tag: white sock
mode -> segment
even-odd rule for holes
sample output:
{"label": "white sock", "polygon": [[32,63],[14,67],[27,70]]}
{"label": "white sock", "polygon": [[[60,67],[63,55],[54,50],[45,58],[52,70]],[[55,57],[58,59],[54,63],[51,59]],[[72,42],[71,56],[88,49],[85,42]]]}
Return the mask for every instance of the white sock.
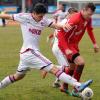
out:
{"label": "white sock", "polygon": [[12,83],[12,82],[9,76],[5,77],[0,83],[0,89],[1,89],[7,86]]}
{"label": "white sock", "polygon": [[59,76],[59,80],[60,80],[73,86],[80,86],[82,84],[78,82],[77,81],[77,80],[69,75],[68,75],[63,72],[63,74],[62,72]]}

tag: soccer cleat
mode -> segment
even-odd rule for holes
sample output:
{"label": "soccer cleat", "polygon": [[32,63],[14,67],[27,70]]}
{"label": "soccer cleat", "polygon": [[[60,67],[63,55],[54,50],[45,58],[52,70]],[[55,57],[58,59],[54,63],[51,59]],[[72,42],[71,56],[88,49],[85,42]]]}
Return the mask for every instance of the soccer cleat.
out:
{"label": "soccer cleat", "polygon": [[86,81],[86,82],[81,84],[80,86],[74,88],[78,91],[76,92],[81,92],[87,87],[91,84],[92,84],[93,80],[90,80]]}
{"label": "soccer cleat", "polygon": [[70,96],[72,96],[72,93],[67,89],[66,89],[62,88],[64,89],[60,88],[60,91],[65,93],[66,94]]}
{"label": "soccer cleat", "polygon": [[73,89],[71,95],[75,97],[81,98],[81,93],[77,92],[74,90]]}
{"label": "soccer cleat", "polygon": [[53,82],[53,87],[55,88],[59,88],[60,87],[60,83],[59,82],[55,82],[54,84]]}

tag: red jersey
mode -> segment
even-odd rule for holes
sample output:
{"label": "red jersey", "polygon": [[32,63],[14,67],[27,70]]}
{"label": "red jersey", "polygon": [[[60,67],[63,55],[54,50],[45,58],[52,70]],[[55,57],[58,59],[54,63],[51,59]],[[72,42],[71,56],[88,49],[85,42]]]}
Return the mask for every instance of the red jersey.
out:
{"label": "red jersey", "polygon": [[58,38],[59,44],[58,45],[63,52],[68,48],[70,49],[70,46],[68,45],[73,45],[75,48],[76,49],[78,50],[78,45],[85,32],[86,28],[87,30],[89,35],[94,45],[96,43],[92,30],[93,29],[92,26],[92,22],[91,18],[87,20],[84,19],[81,13],[82,12],[79,12],[74,14],[69,18],[67,19],[66,23],[70,24],[72,27],[70,30],[66,30],[62,29],[58,32]]}

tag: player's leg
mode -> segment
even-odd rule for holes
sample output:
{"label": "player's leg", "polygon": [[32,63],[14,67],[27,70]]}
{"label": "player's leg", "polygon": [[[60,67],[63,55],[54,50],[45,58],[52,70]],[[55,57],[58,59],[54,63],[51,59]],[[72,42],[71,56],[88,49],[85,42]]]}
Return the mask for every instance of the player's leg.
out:
{"label": "player's leg", "polygon": [[25,74],[18,74],[16,71],[16,73],[8,76],[3,79],[0,83],[0,89],[4,88],[10,84],[11,84],[17,81],[22,79],[23,77],[24,79]]}
{"label": "player's leg", "polygon": [[[72,76],[74,71],[75,65],[76,64],[70,63],[70,67],[65,67],[64,72],[69,75]],[[68,84],[66,83],[62,83],[60,89],[63,93],[64,91],[68,90],[68,86]],[[69,91],[68,91],[69,93],[69,95],[71,95]],[[65,93],[66,93],[66,92],[65,91]]]}
{"label": "player's leg", "polygon": [[[52,62],[45,57],[38,51],[31,50],[31,52],[30,50],[28,57],[30,54],[30,60],[29,57],[27,58],[28,60],[26,63],[27,66],[29,63],[31,68],[41,69],[39,70],[44,70],[53,74],[58,78],[60,78],[58,79],[73,86],[75,86],[75,88],[77,91],[81,91],[85,88],[92,83],[92,80],[90,80],[87,82],[83,84],[82,84],[78,82],[77,81],[77,80],[63,72],[63,71],[58,69],[57,67],[52,64]],[[27,56],[26,54],[25,56]]]}
{"label": "player's leg", "polygon": [[[74,71],[73,76],[77,81],[79,81],[82,74],[82,73],[84,66],[84,59],[79,55],[81,54],[77,53],[73,55],[72,58],[72,62],[74,62],[76,66],[75,67]],[[77,93],[77,92],[73,90],[72,93],[73,96],[78,97],[79,97],[79,93]]]}
{"label": "player's leg", "polygon": [[76,82],[78,81],[74,78],[68,75],[62,71],[57,68],[56,66],[52,65],[48,66],[51,67],[50,72],[55,75],[57,75],[55,76],[59,78],[59,80],[60,80],[71,85],[75,87],[75,89],[79,92],[86,88],[88,86],[94,81],[92,80],[90,80],[86,82],[81,84],[82,83]]}
{"label": "player's leg", "polygon": [[[65,56],[61,51],[58,46],[58,40],[55,36],[55,40],[52,48],[52,51],[57,60],[57,61],[60,66],[58,66],[58,68],[63,70],[68,68],[70,66],[68,62],[66,57]],[[57,83],[58,86],[59,80],[57,77],[54,83],[54,87]],[[62,88],[62,85],[61,88],[60,88],[63,93],[64,91],[62,90],[65,90],[65,89]],[[68,88],[66,87],[66,92],[67,90],[68,92]],[[62,66],[63,66],[64,67],[60,67]]]}
{"label": "player's leg", "polygon": [[75,68],[73,76],[76,80],[77,78],[77,81],[79,81],[82,74],[85,63],[83,57],[81,57],[80,55],[78,56],[74,59],[74,62],[77,66]]}
{"label": "player's leg", "polygon": [[77,45],[70,45],[70,47],[73,52],[73,54],[72,55],[68,55],[66,56],[70,62],[74,63],[76,65],[78,66],[75,66],[74,75],[73,75],[76,80],[79,81],[83,70],[85,64],[84,59],[80,56],[79,51]]}
{"label": "player's leg", "polygon": [[42,78],[44,79],[47,75],[48,72],[43,70],[42,69],[41,74]]}
{"label": "player's leg", "polygon": [[[56,37],[55,38],[52,49],[53,54],[56,58],[57,61],[59,65],[62,65],[60,66],[56,66],[60,69],[62,69],[61,66],[68,66],[68,64],[64,57],[64,56],[58,47],[58,41]],[[53,83],[53,87],[60,87],[60,82],[58,78],[57,77]]]}
{"label": "player's leg", "polygon": [[2,19],[3,26],[4,28],[6,24],[5,19]]}
{"label": "player's leg", "polygon": [[24,60],[20,60],[20,62],[17,70],[15,74],[10,75],[4,78],[0,83],[0,88],[3,88],[9,85],[10,84],[11,84],[19,80],[23,79],[27,71],[29,70],[25,64],[25,60],[28,60],[23,58],[25,58],[25,57],[21,55],[21,59],[22,59]]}

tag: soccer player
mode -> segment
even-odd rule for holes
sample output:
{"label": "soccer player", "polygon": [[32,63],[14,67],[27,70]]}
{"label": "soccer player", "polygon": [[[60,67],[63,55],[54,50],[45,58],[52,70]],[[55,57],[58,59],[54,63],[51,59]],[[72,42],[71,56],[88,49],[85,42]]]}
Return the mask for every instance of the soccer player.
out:
{"label": "soccer player", "polygon": [[[64,4],[59,4],[58,9],[56,10],[52,13],[53,19],[53,23],[55,23],[59,22],[63,19],[65,18],[66,14],[64,11],[65,11],[65,9]],[[47,43],[50,39],[50,46],[52,47],[54,40],[54,38],[52,37],[54,37],[57,30],[55,30],[53,34],[52,32],[47,38]],[[58,83],[58,78],[55,83],[54,82],[53,87],[57,87],[56,88],[60,86],[59,81]],[[42,71],[42,78],[46,78],[44,77],[48,74],[47,73],[46,71]]]}
{"label": "soccer player", "polygon": [[[65,58],[63,54],[60,50],[58,46],[57,32],[58,31],[60,30],[55,30],[55,31],[52,37],[52,33],[49,37],[50,39],[50,46],[52,46],[52,51],[57,60],[58,64],[61,65],[61,66],[59,66],[60,69],[62,65],[63,66],[69,66],[67,59]],[[73,14],[79,11],[75,8],[71,7],[70,7],[67,12],[67,16],[66,14],[64,18],[62,15],[58,15],[60,16],[58,17],[60,20],[59,19],[58,23],[62,21],[64,19],[69,17]],[[53,87],[60,87],[60,84],[59,79],[56,78],[55,82],[53,83]],[[61,17],[61,18],[60,19],[60,17]]]}
{"label": "soccer player", "polygon": [[8,14],[0,15],[0,18],[3,18],[12,20],[16,20],[16,21],[20,22],[22,33],[23,40],[23,44],[20,53],[20,60],[18,68],[15,74],[10,75],[4,78],[0,83],[0,89],[5,87],[17,81],[23,79],[26,74],[26,73],[29,69],[34,68],[41,70],[44,70],[53,74],[57,77],[62,81],[71,85],[74,86],[77,91],[81,91],[92,83],[93,80],[88,80],[87,82],[83,83],[81,83],[77,82],[77,80],[66,74],[61,70],[58,69],[50,60],[43,56],[39,49],[39,41],[41,33],[44,27],[48,26],[49,27],[61,27],[61,26],[54,24],[43,16],[47,13],[46,8],[43,4],[41,4],[39,3],[34,6],[32,13],[22,13],[11,15]]}
{"label": "soccer player", "polygon": [[[2,26],[5,27],[6,26],[6,22],[5,19],[2,18]],[[1,14],[5,14],[7,12],[3,9],[1,12]]]}
{"label": "soccer player", "polygon": [[[99,51],[99,46],[98,46],[94,37],[92,25],[92,21],[91,17],[95,11],[95,5],[93,3],[89,3],[87,4],[86,4],[84,8],[79,12],[74,14],[64,21],[63,24],[66,23],[66,27],[68,28],[64,29],[59,30],[57,35],[58,39],[58,45],[60,49],[66,57],[68,60],[73,66],[73,68],[71,67],[65,71],[67,74],[71,73],[76,80],[79,81],[85,64],[83,57],[81,56],[79,52],[79,48],[78,46],[80,41],[84,34],[86,29],[87,29],[88,35],[89,35],[94,47],[94,51],[97,52]],[[75,92],[74,90],[73,95]]]}
{"label": "soccer player", "polygon": [[[62,63],[66,61],[63,59],[63,56],[61,61],[61,55],[60,57],[58,56],[63,54],[58,54],[58,50],[59,51],[57,46],[56,45],[58,44],[57,35],[57,29],[55,29],[54,33],[50,34],[47,38],[47,43],[49,40],[50,44],[50,47],[52,47],[52,51],[57,60],[59,64],[63,66],[63,65],[67,65],[65,66],[69,65],[65,63],[64,64]],[[71,7],[65,12],[63,12],[63,9],[61,11],[61,8],[63,8],[62,6],[64,5],[60,5],[59,11],[58,9],[56,13],[56,10],[53,16],[54,22],[54,23],[58,23],[62,21],[64,19],[68,17],[72,14],[76,12],[77,12],[79,11],[75,8]],[[55,88],[60,87],[60,84],[58,79],[57,78],[53,84],[53,87],[57,87]],[[45,77],[47,73],[48,72],[42,71],[42,77],[45,78]],[[60,67],[62,66],[57,66]]]}
{"label": "soccer player", "polygon": [[[52,15],[55,23],[56,23],[61,20],[61,18],[65,17],[65,12],[64,14],[65,8],[64,4],[59,4],[58,8],[59,7],[58,9],[54,11]],[[59,17],[60,15],[60,19]]]}

